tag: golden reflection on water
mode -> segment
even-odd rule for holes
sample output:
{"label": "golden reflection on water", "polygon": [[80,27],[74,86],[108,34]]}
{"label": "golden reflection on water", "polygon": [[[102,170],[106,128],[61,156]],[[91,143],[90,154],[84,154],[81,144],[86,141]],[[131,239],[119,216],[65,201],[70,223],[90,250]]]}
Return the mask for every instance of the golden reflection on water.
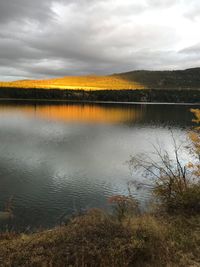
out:
{"label": "golden reflection on water", "polygon": [[131,121],[132,122],[139,120],[142,116],[142,110],[131,107],[107,106],[96,105],[90,104],[76,104],[56,105],[52,104],[50,105],[0,105],[0,113],[9,113],[9,112],[13,113],[20,112],[33,116],[50,120],[78,122],[104,123],[119,123]]}

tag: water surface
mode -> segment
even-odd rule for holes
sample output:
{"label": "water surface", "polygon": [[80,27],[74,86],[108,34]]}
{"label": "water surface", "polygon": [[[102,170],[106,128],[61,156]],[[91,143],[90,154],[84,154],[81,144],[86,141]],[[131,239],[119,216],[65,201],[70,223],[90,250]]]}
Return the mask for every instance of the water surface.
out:
{"label": "water surface", "polygon": [[[184,141],[187,131],[192,125],[192,115],[189,111],[191,105],[161,105],[131,104],[98,104],[26,102],[1,101],[0,107],[0,210],[3,210],[5,202],[12,196],[13,200],[15,219],[7,225],[16,229],[34,229],[40,227],[50,227],[58,224],[63,216],[94,207],[108,208],[107,198],[115,194],[127,194],[127,184],[133,177],[127,162],[133,154],[152,151],[152,143],[159,141],[164,148],[171,150],[172,146],[169,128],[173,131],[178,138]],[[148,199],[148,194],[145,190],[140,192],[134,192],[143,203]],[[1,227],[5,227],[5,223],[1,223]],[[139,176],[133,178],[141,180]]]}

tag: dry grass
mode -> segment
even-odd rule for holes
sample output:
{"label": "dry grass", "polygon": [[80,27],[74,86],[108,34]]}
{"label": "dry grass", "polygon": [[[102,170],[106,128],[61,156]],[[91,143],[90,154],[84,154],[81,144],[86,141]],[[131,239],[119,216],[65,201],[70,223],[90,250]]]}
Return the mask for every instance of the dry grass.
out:
{"label": "dry grass", "polygon": [[200,225],[200,219],[197,215],[189,220],[181,218],[157,218],[152,215],[142,215],[120,222],[114,217],[99,210],[92,210],[85,215],[72,220],[68,225],[56,228],[50,231],[28,235],[23,235],[5,234],[0,237],[0,266],[22,266],[26,267],[37,266],[57,266],[61,267],[66,266],[112,266],[116,267],[133,266],[200,266],[200,237],[199,233]]}

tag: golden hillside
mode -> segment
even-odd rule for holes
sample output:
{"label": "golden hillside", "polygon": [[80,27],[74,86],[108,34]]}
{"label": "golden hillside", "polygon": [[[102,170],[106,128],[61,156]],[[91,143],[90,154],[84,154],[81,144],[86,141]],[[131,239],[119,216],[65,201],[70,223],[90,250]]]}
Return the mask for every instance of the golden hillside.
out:
{"label": "golden hillside", "polygon": [[131,89],[142,89],[145,87],[140,83],[132,81],[128,81],[124,78],[113,75],[110,76],[80,76],[78,77],[74,76],[54,79],[44,80],[26,80],[10,82],[0,82],[0,87],[6,87],[29,88],[36,88],[53,89],[51,88],[63,89],[96,90],[106,90],[106,89],[110,90],[114,89],[116,90]]}
{"label": "golden hillside", "polygon": [[86,90],[107,90],[142,89],[185,89],[200,89],[200,68],[192,68],[192,69],[169,71],[134,71],[105,76],[89,75],[91,76],[70,76],[59,78],[54,79],[34,80],[23,80],[11,82],[0,82],[0,87],[25,88],[63,89]]}

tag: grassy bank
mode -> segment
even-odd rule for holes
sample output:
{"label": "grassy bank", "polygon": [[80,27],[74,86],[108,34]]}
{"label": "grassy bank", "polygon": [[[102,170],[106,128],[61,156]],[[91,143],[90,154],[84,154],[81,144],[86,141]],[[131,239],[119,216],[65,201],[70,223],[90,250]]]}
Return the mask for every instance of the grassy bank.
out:
{"label": "grassy bank", "polygon": [[120,266],[185,266],[200,266],[200,216],[195,216],[188,218],[181,216],[157,216],[150,214],[140,215],[120,221],[118,219],[99,210],[91,210],[86,214],[72,220],[65,226],[59,227],[51,230],[28,235],[2,234],[0,238],[0,266],[78,266]]}

